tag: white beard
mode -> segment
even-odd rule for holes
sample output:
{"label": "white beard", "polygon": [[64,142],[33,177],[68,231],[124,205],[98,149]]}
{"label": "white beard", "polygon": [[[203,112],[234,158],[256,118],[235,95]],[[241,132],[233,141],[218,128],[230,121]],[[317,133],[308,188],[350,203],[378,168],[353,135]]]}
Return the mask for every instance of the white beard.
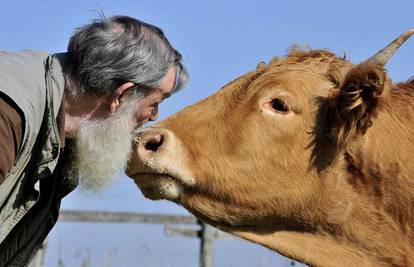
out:
{"label": "white beard", "polygon": [[76,159],[75,166],[78,172],[80,189],[84,191],[95,193],[101,192],[116,181],[121,171],[125,166],[131,154],[131,146],[132,130],[130,124],[136,108],[136,97],[133,102],[122,103],[126,106],[122,108],[105,120],[86,120],[82,122],[77,133],[76,140]]}

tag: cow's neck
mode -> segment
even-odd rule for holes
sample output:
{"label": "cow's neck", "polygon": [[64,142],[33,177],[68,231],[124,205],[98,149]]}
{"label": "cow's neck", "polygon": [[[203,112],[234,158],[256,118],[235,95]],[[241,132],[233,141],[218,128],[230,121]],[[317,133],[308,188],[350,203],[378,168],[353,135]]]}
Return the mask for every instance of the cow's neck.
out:
{"label": "cow's neck", "polygon": [[354,215],[345,222],[335,224],[327,222],[320,225],[316,225],[314,229],[298,230],[286,230],[264,231],[245,230],[229,231],[233,234],[240,237],[262,245],[278,252],[288,257],[313,266],[413,266],[414,262],[414,257],[412,254],[412,248],[403,234],[391,223],[382,221],[384,218],[360,214],[358,210]]}
{"label": "cow's neck", "polygon": [[357,247],[342,241],[335,240],[333,237],[322,232],[318,233],[299,232],[289,231],[278,231],[271,233],[259,233],[247,231],[233,231],[232,234],[262,245],[278,252],[285,256],[313,266],[389,266],[388,264],[381,262],[374,258],[364,253]]}
{"label": "cow's neck", "polygon": [[[377,185],[368,179],[379,179],[386,183],[388,179],[398,179],[394,177],[388,177],[377,169],[376,176],[354,177],[362,174],[356,170],[352,175],[348,172],[338,173],[340,169],[345,170],[351,156],[356,158],[355,151],[349,151],[331,168],[336,172],[327,170],[322,176],[326,187],[324,201],[318,204],[316,210],[304,211],[303,221],[307,221],[307,225],[303,225],[303,230],[279,230],[270,231],[239,230],[230,232],[238,236],[275,250],[284,255],[313,266],[414,266],[414,248],[410,240],[412,233],[411,229],[413,223],[406,211],[408,203],[404,203],[397,197],[384,192],[383,198],[390,197],[389,201],[394,201],[398,203],[387,203],[379,198]],[[362,162],[353,162],[360,171],[369,172],[376,168],[368,156],[363,162],[366,166],[361,166]],[[403,223],[395,215],[406,214]],[[309,222],[313,223],[313,227],[309,227]],[[392,187],[386,190],[393,191]],[[392,206],[394,210],[389,210]]]}

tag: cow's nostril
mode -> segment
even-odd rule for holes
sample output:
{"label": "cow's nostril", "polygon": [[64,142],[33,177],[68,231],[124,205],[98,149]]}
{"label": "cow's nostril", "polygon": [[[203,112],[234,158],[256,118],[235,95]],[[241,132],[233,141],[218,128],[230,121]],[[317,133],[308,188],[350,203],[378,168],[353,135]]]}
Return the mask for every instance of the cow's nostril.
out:
{"label": "cow's nostril", "polygon": [[154,136],[148,140],[147,141],[145,144],[145,150],[150,151],[156,152],[162,144],[163,142],[163,136],[161,135],[157,135],[159,136]]}

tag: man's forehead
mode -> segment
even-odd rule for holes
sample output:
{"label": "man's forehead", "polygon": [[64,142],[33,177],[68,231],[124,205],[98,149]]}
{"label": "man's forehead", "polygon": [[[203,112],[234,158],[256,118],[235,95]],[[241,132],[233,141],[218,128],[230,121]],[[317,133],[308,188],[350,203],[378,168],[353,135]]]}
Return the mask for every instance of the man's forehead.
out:
{"label": "man's forehead", "polygon": [[158,89],[163,93],[161,94],[166,95],[168,96],[175,92],[178,81],[178,74],[175,67],[171,66],[168,70],[166,75],[162,80],[158,87]]}

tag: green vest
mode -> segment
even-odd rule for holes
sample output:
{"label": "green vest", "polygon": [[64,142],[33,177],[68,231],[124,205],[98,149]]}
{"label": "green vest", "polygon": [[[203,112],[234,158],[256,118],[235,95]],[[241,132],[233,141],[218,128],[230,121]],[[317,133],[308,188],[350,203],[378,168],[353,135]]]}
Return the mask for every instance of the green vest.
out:
{"label": "green vest", "polygon": [[0,95],[10,99],[20,108],[20,112],[24,115],[24,134],[17,160],[4,182],[0,186],[0,266],[27,266],[57,220],[61,198],[74,188],[68,188],[66,179],[59,170],[60,165],[66,165],[61,161],[60,148],[59,134],[56,123],[56,119],[63,97],[65,81],[62,72],[62,63],[65,54],[50,55],[47,53],[35,51],[24,51],[20,52],[0,52]]}

